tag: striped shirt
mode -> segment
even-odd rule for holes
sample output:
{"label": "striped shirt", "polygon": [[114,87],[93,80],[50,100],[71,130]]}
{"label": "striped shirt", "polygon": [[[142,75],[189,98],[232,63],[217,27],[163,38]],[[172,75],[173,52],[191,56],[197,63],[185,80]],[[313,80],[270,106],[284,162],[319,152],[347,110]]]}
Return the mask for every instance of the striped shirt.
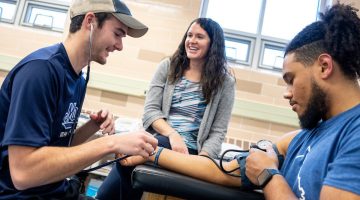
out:
{"label": "striped shirt", "polygon": [[182,136],[188,148],[192,149],[197,150],[197,138],[199,129],[204,113],[206,106],[205,99],[203,95],[202,88],[199,82],[193,82],[188,80],[183,76],[180,81],[176,84],[173,95],[172,100],[168,121],[173,128]]}

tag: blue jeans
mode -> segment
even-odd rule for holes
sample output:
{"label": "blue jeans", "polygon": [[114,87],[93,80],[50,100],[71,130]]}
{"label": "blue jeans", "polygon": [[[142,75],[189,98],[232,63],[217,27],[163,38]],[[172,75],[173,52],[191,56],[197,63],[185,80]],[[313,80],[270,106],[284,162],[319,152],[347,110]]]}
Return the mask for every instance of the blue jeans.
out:
{"label": "blue jeans", "polygon": [[[131,167],[121,166],[119,162],[117,162],[108,175],[98,190],[96,198],[100,200],[140,200],[142,196],[143,191],[139,190],[133,189],[131,183],[131,173],[135,167]],[[162,136],[163,135],[158,135],[154,137],[158,140],[158,146],[161,146],[165,148],[171,149],[171,146],[168,137]],[[197,154],[197,151],[192,149],[188,149],[190,154]]]}

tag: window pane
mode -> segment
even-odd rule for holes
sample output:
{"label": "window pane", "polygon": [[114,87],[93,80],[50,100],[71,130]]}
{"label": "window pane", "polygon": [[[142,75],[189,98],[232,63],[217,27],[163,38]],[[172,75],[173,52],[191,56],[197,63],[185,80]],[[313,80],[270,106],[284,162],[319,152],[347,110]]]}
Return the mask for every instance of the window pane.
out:
{"label": "window pane", "polygon": [[250,42],[248,41],[243,41],[239,40],[233,41],[227,38],[225,39],[226,53],[227,58],[234,60],[246,62],[249,62],[249,58]]}
{"label": "window pane", "polygon": [[[274,37],[288,40],[292,39],[301,29],[312,22],[316,21],[317,16],[318,12],[318,0],[271,0],[266,2],[266,6],[265,10],[264,21],[262,31],[262,35]],[[297,8],[295,9],[289,9],[291,8]]]}
{"label": "window pane", "polygon": [[14,19],[15,14],[16,10],[16,1],[0,1],[0,17],[1,21],[11,21],[11,23]]}
{"label": "window pane", "polygon": [[59,30],[63,30],[64,28],[66,17],[66,10],[59,9],[36,5],[29,4],[27,10],[26,17],[24,22],[27,23],[49,28],[54,28]]}
{"label": "window pane", "polygon": [[262,62],[261,65],[262,66],[266,68],[281,70],[282,70],[283,57],[284,53],[284,48],[282,47],[266,44],[265,44]]}
{"label": "window pane", "polygon": [[257,33],[257,30],[260,13],[262,0],[208,0],[208,7],[206,13],[206,17],[212,18],[220,24],[224,28],[246,32],[253,33]]}

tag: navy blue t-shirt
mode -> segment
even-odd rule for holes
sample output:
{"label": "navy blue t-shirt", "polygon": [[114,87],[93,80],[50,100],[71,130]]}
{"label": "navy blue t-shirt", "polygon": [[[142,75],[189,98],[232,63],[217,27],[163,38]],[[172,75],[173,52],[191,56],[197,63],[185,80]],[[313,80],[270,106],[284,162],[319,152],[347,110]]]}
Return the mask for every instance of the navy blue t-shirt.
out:
{"label": "navy blue t-shirt", "polygon": [[52,46],[40,49],[32,53],[19,62],[8,74],[3,83],[0,92],[0,148],[1,152],[0,163],[0,199],[19,199],[35,195],[55,195],[63,193],[68,189],[68,183],[66,180],[51,184],[22,191],[19,191],[14,188],[9,172],[8,157],[8,145],[15,145],[36,147],[49,146],[68,146],[70,139],[70,133],[74,127],[80,111],[86,87],[85,81],[82,74],[76,74],[70,62],[63,44],[57,44]]}
{"label": "navy blue t-shirt", "polygon": [[317,127],[311,130],[303,130],[291,141],[281,171],[292,190],[299,199],[308,200],[319,200],[321,189],[325,185],[351,192],[360,196],[360,105],[353,108],[330,119],[319,123]]}

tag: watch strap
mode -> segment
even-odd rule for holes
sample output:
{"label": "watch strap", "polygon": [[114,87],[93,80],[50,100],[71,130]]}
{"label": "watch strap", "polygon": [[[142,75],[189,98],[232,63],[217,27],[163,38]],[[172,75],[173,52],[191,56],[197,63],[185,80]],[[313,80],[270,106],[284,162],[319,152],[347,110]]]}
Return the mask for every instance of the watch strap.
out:
{"label": "watch strap", "polygon": [[281,174],[279,170],[277,169],[264,169],[262,173],[260,174],[267,173],[267,175],[264,180],[260,180],[263,182],[261,184],[259,179],[260,188],[264,188],[270,181],[274,175],[279,174]]}

